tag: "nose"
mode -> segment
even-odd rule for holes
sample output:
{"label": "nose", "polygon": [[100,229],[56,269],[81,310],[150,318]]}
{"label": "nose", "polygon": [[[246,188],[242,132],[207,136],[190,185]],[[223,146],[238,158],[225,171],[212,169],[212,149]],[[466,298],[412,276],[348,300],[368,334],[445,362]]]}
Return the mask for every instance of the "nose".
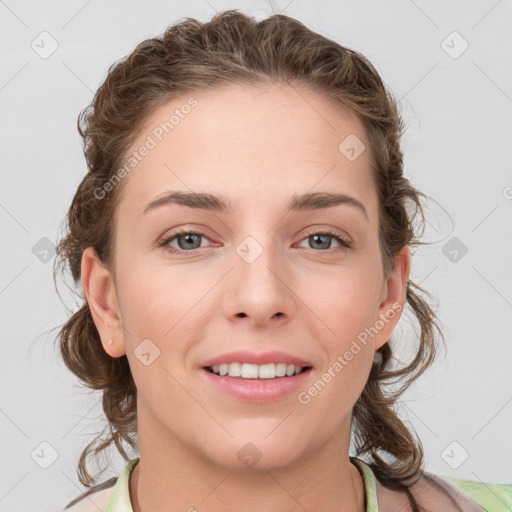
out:
{"label": "nose", "polygon": [[263,326],[271,322],[287,323],[293,316],[296,308],[296,303],[293,292],[293,278],[290,269],[286,263],[284,255],[271,246],[272,241],[264,244],[259,243],[255,238],[247,237],[242,243],[238,245],[233,256],[233,269],[229,274],[226,284],[226,289],[223,295],[223,311],[226,317],[233,321],[243,321],[251,324],[255,327]]}

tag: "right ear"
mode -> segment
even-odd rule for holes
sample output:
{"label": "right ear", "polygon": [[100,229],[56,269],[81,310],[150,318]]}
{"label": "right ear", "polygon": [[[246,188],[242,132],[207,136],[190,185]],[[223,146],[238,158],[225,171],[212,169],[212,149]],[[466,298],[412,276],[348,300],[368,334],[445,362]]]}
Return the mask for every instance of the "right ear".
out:
{"label": "right ear", "polygon": [[[115,283],[112,274],[102,263],[93,247],[87,247],[83,253],[81,263],[81,282],[93,319],[100,336],[105,351],[112,357],[119,357],[127,353],[126,351],[120,312],[116,294]],[[112,340],[110,345],[107,343]]]}

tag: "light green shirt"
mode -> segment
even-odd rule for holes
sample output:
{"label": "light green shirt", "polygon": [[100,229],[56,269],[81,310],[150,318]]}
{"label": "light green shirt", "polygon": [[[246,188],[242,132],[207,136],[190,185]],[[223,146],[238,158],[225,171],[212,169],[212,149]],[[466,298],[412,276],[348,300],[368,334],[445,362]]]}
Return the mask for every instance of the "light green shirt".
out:
{"label": "light green shirt", "polygon": [[[444,475],[442,477],[482,507],[485,512],[512,512],[512,485],[492,484],[455,478]],[[106,512],[133,512],[129,492],[129,478],[132,471],[139,461],[140,457],[129,462],[117,480],[110,499]],[[367,505],[366,512],[379,512],[377,497],[376,479],[370,467],[363,461],[354,457],[350,457],[351,461],[359,467],[363,475]]]}

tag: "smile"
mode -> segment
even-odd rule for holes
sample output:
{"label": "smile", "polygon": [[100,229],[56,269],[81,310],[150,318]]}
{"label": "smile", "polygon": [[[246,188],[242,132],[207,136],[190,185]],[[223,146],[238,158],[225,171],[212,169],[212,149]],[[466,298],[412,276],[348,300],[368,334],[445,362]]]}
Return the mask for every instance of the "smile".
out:
{"label": "smile", "polygon": [[[221,394],[237,401],[262,404],[275,402],[296,396],[299,390],[306,387],[312,371],[312,366],[304,367],[279,363],[275,364],[271,363],[261,365],[242,363],[232,363],[203,367],[200,373],[210,388],[217,391]],[[285,375],[281,375],[285,366],[286,370]],[[240,375],[230,376],[229,372]]]}
{"label": "smile", "polygon": [[290,377],[302,373],[311,367],[303,367],[292,364],[280,363],[272,363],[260,365],[255,364],[234,362],[229,364],[225,363],[206,367],[207,370],[216,375],[222,376],[226,376],[245,379],[271,379],[285,377]]}

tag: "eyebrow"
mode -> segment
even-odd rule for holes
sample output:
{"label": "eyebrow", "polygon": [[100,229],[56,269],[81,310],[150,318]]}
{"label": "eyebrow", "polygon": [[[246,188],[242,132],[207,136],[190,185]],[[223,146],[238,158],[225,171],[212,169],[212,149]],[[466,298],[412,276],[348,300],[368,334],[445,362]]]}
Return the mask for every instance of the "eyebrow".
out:
{"label": "eyebrow", "polygon": [[[234,212],[234,205],[229,199],[207,193],[200,193],[176,191],[168,191],[163,194],[152,201],[144,208],[143,215],[163,205],[175,204],[192,208],[228,214]],[[328,192],[316,192],[314,193],[295,194],[291,196],[286,206],[287,211],[310,211],[331,208],[343,204],[354,207],[363,213],[364,217],[368,220],[367,212],[363,204],[358,200],[345,194]]]}

